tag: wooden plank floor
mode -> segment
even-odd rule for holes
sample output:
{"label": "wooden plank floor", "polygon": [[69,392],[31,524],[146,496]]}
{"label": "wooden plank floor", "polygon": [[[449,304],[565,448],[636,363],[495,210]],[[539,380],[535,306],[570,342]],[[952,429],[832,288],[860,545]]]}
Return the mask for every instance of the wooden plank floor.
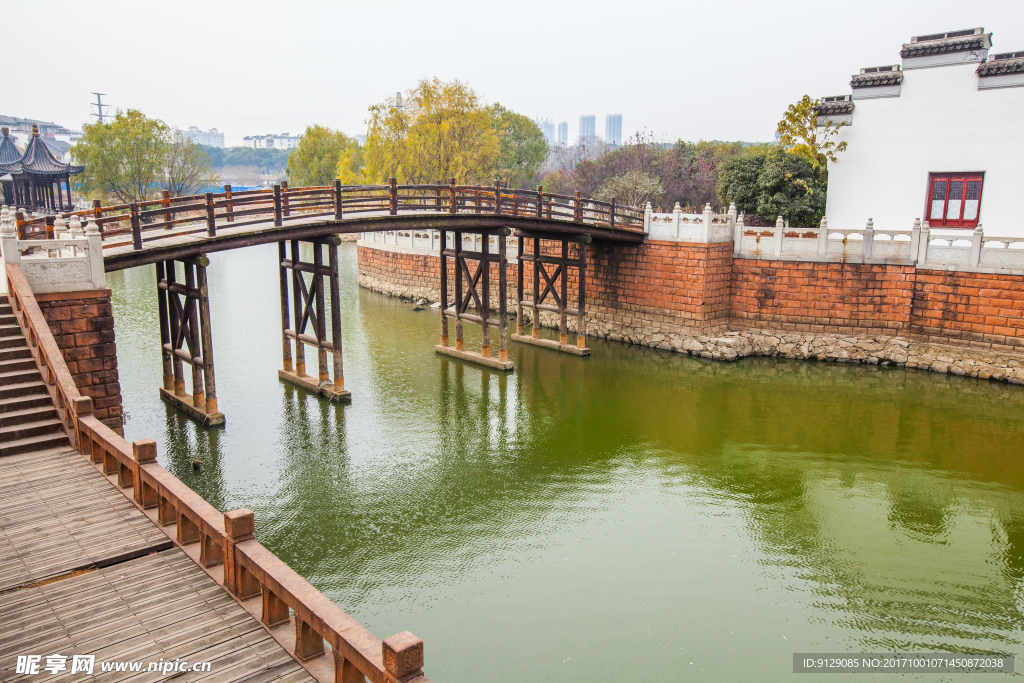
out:
{"label": "wooden plank floor", "polygon": [[0,592],[90,566],[103,566],[171,547],[169,538],[114,487],[76,449],[64,448],[0,457]]}
{"label": "wooden plank floor", "polygon": [[[315,681],[250,614],[178,548],[174,548],[54,582],[0,594],[0,682],[24,678],[16,672],[17,655],[41,655],[44,666],[47,655],[58,654],[68,657],[68,669],[55,675],[40,670],[47,681],[82,680],[82,673],[70,674],[72,655],[95,655],[94,681],[155,681],[167,678],[162,673],[146,671],[150,662],[168,661],[211,662],[210,671],[184,673],[184,680],[299,683]],[[141,662],[141,672],[102,672],[102,662],[127,661]]]}

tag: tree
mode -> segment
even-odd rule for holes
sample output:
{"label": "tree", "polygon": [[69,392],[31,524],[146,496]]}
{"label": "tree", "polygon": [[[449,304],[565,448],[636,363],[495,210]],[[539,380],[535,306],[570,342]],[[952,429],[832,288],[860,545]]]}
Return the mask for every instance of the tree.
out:
{"label": "tree", "polygon": [[339,176],[339,164],[349,151],[358,147],[356,141],[339,131],[335,131],[320,125],[312,125],[307,128],[298,145],[289,153],[287,171],[290,182],[295,186],[323,186],[332,184],[334,179]]}
{"label": "tree", "polygon": [[718,190],[723,200],[734,202],[740,211],[756,214],[770,220],[780,214],[796,226],[812,227],[819,222],[824,212],[827,186],[827,180],[814,167],[811,161],[801,155],[790,153],[774,144],[749,148],[724,162],[720,171]]}
{"label": "tree", "polygon": [[490,113],[470,87],[457,80],[447,81],[423,79],[403,97],[400,93],[371,107],[365,150],[366,174],[370,179],[381,182],[392,176],[412,184],[442,181],[454,177],[458,183],[489,182],[499,154],[500,142]]}
{"label": "tree", "polygon": [[789,151],[807,159],[815,171],[826,167],[829,162],[833,163],[837,161],[836,154],[845,151],[848,145],[845,141],[837,143],[833,138],[837,135],[839,130],[848,125],[847,120],[834,125],[832,119],[826,120],[826,125],[819,130],[817,115],[814,102],[809,95],[805,95],[797,102],[789,106],[777,128],[777,132],[780,136],[779,143]]}
{"label": "tree", "polygon": [[664,189],[659,180],[650,174],[635,170],[630,170],[620,176],[614,177],[605,182],[596,194],[595,198],[602,201],[609,201],[614,197],[618,202],[632,207],[643,208],[644,204],[663,193]]}
{"label": "tree", "polygon": [[113,120],[108,123],[86,124],[83,129],[83,136],[73,148],[72,153],[77,163],[86,165],[81,178],[86,193],[90,195],[113,196],[123,203],[139,202],[151,195],[163,180],[164,166],[169,146],[167,126],[161,121],[147,118],[141,111],[130,109],[126,112],[118,110]]}
{"label": "tree", "polygon": [[537,172],[548,156],[548,145],[542,131],[535,123],[525,116],[509,110],[496,102],[489,108],[499,141],[499,148],[494,175],[510,187],[523,187]]}
{"label": "tree", "polygon": [[169,140],[165,152],[163,174],[161,185],[163,189],[168,191],[172,197],[198,194],[206,187],[218,184],[218,177],[214,171],[210,157],[199,145],[180,130],[173,130],[169,135]]}

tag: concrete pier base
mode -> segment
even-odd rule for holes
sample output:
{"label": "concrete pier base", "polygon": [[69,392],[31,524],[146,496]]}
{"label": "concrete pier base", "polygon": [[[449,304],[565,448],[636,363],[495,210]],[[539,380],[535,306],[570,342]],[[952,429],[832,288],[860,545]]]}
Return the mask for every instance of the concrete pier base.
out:
{"label": "concrete pier base", "polygon": [[351,392],[344,390],[338,391],[333,388],[333,384],[321,386],[316,378],[306,375],[298,375],[292,371],[280,370],[278,372],[279,378],[301,387],[322,396],[332,402],[343,403],[351,403]]}
{"label": "concrete pier base", "polygon": [[226,419],[224,414],[218,411],[212,412],[208,412],[202,407],[197,407],[193,405],[192,395],[186,394],[182,396],[177,395],[167,389],[160,387],[160,394],[162,399],[180,409],[206,427],[217,426],[221,426],[225,424]]}
{"label": "concrete pier base", "polygon": [[566,353],[579,356],[588,356],[592,353],[589,347],[580,347],[568,344],[563,344],[557,341],[543,338],[535,338],[528,335],[512,334],[511,339],[518,342],[525,343]]}
{"label": "concrete pier base", "polygon": [[435,351],[438,353],[481,365],[493,369],[507,372],[514,370],[514,363],[510,361],[503,361],[491,356],[485,356],[480,353],[462,350],[457,350],[453,347],[440,345],[435,345]]}

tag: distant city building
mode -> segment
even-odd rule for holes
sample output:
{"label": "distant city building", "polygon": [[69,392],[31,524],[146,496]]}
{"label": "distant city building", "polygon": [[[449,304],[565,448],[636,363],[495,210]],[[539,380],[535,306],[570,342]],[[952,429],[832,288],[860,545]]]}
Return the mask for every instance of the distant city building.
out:
{"label": "distant city building", "polygon": [[568,146],[568,122],[560,122],[557,127],[557,144],[561,146]]}
{"label": "distant city building", "polygon": [[361,147],[365,145],[367,136],[364,134],[357,134],[353,137]]}
{"label": "distant city building", "polygon": [[555,145],[555,125],[551,119],[542,119],[535,116],[534,121],[541,130],[547,142],[549,147]]}
{"label": "distant city building", "polygon": [[256,149],[290,149],[298,146],[302,136],[292,136],[287,133],[277,135],[272,134],[257,136],[247,136],[243,138],[244,146]]}
{"label": "distant city building", "polygon": [[606,115],[605,134],[605,142],[610,145],[622,145],[622,114],[613,114],[611,115]]}
{"label": "distant city building", "polygon": [[593,142],[596,137],[596,115],[581,115],[579,121],[579,141],[582,143],[588,143]]}
{"label": "distant city building", "polygon": [[48,148],[65,162],[69,161],[68,149],[82,137],[81,131],[74,131],[54,123],[31,119],[0,115],[0,126],[8,128],[10,132],[9,136],[13,143],[24,149],[33,137],[33,126],[35,126],[39,136]]}
{"label": "distant city building", "polygon": [[190,126],[185,134],[193,141],[199,144],[214,147],[224,148],[225,144],[225,137],[223,133],[219,133],[216,128],[212,128],[208,131],[203,131],[195,126]]}

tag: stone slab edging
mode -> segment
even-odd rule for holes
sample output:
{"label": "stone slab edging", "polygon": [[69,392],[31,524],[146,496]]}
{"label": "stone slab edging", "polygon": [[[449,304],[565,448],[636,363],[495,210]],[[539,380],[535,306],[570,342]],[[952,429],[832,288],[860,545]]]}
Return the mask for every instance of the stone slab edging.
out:
{"label": "stone slab edging", "polygon": [[[354,683],[366,677],[371,683],[429,683],[422,673],[423,641],[407,631],[379,640],[255,539],[254,513],[246,508],[222,513],[156,462],[156,442],[147,438],[130,443],[92,415],[92,399],[80,396],[48,325],[18,264],[5,264],[10,301],[74,446],[124,495],[256,619],[312,676],[322,683]],[[294,624],[294,629],[277,627]]]}

